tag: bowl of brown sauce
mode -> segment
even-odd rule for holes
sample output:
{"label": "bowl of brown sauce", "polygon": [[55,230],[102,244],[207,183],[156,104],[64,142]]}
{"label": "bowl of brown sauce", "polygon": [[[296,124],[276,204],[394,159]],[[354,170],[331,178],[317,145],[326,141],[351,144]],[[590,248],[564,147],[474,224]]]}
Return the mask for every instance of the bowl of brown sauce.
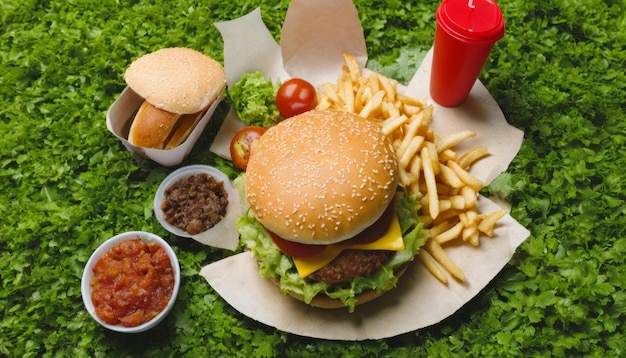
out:
{"label": "bowl of brown sauce", "polygon": [[226,174],[213,167],[204,165],[192,165],[180,168],[173,172],[164,179],[157,190],[154,201],[154,212],[157,219],[162,226],[171,233],[181,237],[190,237],[206,232],[219,223],[225,216],[230,207],[229,201],[232,196],[233,188]]}
{"label": "bowl of brown sauce", "polygon": [[131,231],[114,236],[103,243],[93,252],[84,269],[81,284],[82,297],[86,309],[95,320],[105,328],[115,331],[127,333],[139,333],[152,328],[162,321],[174,306],[180,285],[180,266],[174,251],[166,241],[154,234],[141,231]]}

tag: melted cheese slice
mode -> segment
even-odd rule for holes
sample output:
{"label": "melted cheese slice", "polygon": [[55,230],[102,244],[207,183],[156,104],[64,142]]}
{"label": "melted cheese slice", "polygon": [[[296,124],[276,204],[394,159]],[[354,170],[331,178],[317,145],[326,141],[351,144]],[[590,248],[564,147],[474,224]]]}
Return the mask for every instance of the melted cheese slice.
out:
{"label": "melted cheese slice", "polygon": [[309,275],[327,265],[339,255],[344,250],[349,249],[372,250],[376,250],[399,251],[404,249],[404,244],[398,218],[394,211],[388,231],[379,239],[366,244],[357,244],[351,245],[348,243],[340,243],[328,245],[325,250],[318,254],[311,257],[301,258],[293,258],[295,265],[300,277],[303,278]]}

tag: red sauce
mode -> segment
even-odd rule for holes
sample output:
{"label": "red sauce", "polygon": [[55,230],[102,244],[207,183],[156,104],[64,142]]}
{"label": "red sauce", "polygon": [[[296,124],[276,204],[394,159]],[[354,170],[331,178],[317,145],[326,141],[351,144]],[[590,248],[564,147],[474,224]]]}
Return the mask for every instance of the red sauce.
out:
{"label": "red sauce", "polygon": [[146,243],[138,237],[135,239],[127,240],[117,244],[99,258],[93,268],[94,275],[91,281],[92,291],[92,301],[94,305],[96,314],[100,319],[109,324],[120,324],[127,327],[135,327],[150,320],[159,314],[166,306],[172,295],[175,280],[172,266],[169,257],[163,248],[154,242]]}

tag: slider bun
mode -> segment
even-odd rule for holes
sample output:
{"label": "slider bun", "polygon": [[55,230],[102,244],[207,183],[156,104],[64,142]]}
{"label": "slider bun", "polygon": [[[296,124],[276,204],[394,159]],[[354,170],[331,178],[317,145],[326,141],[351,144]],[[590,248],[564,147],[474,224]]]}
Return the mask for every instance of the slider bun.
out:
{"label": "slider bun", "polygon": [[184,142],[200,120],[208,107],[219,97],[226,85],[224,69],[218,62],[199,52],[188,48],[165,48],[141,57],[131,64],[125,74],[125,80],[130,88],[145,99],[131,124],[128,137],[129,142],[141,147],[159,149],[172,149]]}
{"label": "slider bun", "polygon": [[170,112],[180,114],[189,114],[199,112],[207,108],[222,92],[226,84],[224,70],[220,63],[197,51],[187,48],[164,48],[140,57],[131,64],[126,71],[124,77],[129,87],[157,108]]}
{"label": "slider bun", "polygon": [[246,172],[245,185],[246,198],[257,220],[268,229],[287,240],[308,244],[330,244],[349,239],[365,229],[379,219],[395,195],[398,182],[398,166],[394,148],[377,124],[351,113],[313,110],[285,120],[267,130],[253,148]]}

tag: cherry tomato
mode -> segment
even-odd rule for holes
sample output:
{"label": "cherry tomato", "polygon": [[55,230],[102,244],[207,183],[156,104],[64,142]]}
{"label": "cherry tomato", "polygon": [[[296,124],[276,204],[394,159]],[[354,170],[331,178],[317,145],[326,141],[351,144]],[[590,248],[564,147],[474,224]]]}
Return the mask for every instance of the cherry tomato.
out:
{"label": "cherry tomato", "polygon": [[303,258],[310,257],[322,252],[326,247],[326,245],[311,245],[294,242],[286,240],[280,237],[274,233],[268,230],[268,231],[274,242],[282,252],[290,256]]}
{"label": "cherry tomato", "polygon": [[296,78],[292,78],[283,83],[277,91],[276,100],[276,104],[279,111],[282,116],[288,118],[305,112],[314,109],[317,104],[317,94],[313,85],[302,79]]}
{"label": "cherry tomato", "polygon": [[249,126],[241,129],[237,132],[231,141],[230,146],[230,153],[234,165],[240,169],[245,171],[250,157],[250,151],[253,143],[261,137],[265,133],[266,129],[258,126]]}

